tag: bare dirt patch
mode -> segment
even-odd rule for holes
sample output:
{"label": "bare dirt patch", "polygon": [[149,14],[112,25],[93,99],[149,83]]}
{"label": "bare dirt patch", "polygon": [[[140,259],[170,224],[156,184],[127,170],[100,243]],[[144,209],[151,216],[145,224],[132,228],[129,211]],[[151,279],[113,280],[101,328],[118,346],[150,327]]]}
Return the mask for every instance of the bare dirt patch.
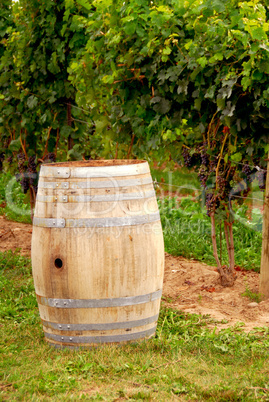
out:
{"label": "bare dirt patch", "polygon": [[[194,260],[188,260],[182,257],[175,257],[166,253],[166,258],[163,293],[163,297],[166,305],[186,312],[207,315],[218,321],[217,328],[223,328],[240,323],[244,323],[243,329],[248,331],[256,327],[263,327],[269,325],[269,300],[260,302],[259,304],[255,303],[247,297],[242,296],[247,287],[253,292],[258,293],[259,283],[259,274],[251,271],[238,271],[235,285],[231,288],[223,288],[220,284],[219,276],[215,267],[204,264]],[[25,256],[30,256],[31,248],[31,243],[32,225],[9,221],[0,215],[0,251],[13,250],[20,249],[20,253]]]}
{"label": "bare dirt patch", "polygon": [[31,252],[31,246],[32,226],[29,224],[25,224],[11,221],[7,220],[2,216],[0,216],[0,251],[3,252],[9,250],[13,250],[20,249],[20,253],[25,256],[30,256]]}

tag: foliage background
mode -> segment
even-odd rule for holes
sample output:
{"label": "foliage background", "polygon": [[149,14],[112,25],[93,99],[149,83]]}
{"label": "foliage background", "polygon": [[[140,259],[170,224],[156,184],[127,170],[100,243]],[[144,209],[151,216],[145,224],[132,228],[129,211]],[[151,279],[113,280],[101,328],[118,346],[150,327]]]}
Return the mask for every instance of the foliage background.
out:
{"label": "foliage background", "polygon": [[84,157],[146,157],[151,159],[180,161],[182,144],[191,147],[209,137],[215,136],[217,144],[212,152],[218,153],[224,125],[230,128],[229,146],[225,152],[225,157],[235,162],[246,160],[264,165],[263,158],[268,149],[268,75],[269,71],[268,52],[268,10],[266,2],[249,2],[208,0],[174,1],[175,0],[151,2],[144,0],[126,2],[102,0],[98,1],[79,0],[53,1],[48,3],[44,0],[28,2],[24,0],[14,4],[6,0],[1,5],[0,35],[1,39],[0,90],[0,100],[2,151],[7,155],[22,151],[42,157],[45,152],[58,152],[58,159],[80,159]]}

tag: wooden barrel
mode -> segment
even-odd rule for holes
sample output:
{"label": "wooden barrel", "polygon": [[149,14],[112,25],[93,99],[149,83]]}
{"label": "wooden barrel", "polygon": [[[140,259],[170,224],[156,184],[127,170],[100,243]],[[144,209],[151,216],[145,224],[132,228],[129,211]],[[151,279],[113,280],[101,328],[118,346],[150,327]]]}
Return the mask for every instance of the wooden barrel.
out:
{"label": "wooden barrel", "polygon": [[111,160],[105,161],[68,162],[42,165],[40,173],[33,226],[32,243],[32,265],[35,288],[46,341],[57,347],[88,347],[95,344],[133,341],[154,336],[159,312],[162,290],[164,263],[164,252],[163,237],[157,203],[148,164],[144,161],[130,160]]}

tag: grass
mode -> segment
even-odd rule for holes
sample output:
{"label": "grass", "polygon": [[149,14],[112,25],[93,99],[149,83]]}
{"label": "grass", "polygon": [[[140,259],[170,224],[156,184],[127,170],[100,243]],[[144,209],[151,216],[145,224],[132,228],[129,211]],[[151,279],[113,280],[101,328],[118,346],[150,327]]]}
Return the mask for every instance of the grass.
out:
{"label": "grass", "polygon": [[5,253],[0,253],[0,401],[69,401],[73,400],[114,401],[128,400],[133,401],[244,401],[267,400],[269,389],[268,377],[269,373],[269,328],[262,328],[247,334],[243,332],[240,325],[220,331],[210,329],[215,322],[207,317],[182,313],[162,306],[155,338],[145,342],[122,345],[107,345],[82,351],[56,350],[48,346],[44,341],[32,281],[30,260],[10,251]]}
{"label": "grass", "polygon": [[[73,400],[110,401],[128,400],[133,401],[191,401],[244,401],[267,400],[269,393],[269,351],[268,328],[261,328],[248,334],[244,333],[240,325],[220,331],[212,330],[215,322],[208,317],[187,314],[162,306],[155,338],[146,342],[127,344],[120,347],[113,345],[107,345],[86,351],[54,350],[45,343],[39,317],[31,273],[30,260],[10,251],[5,253],[0,253],[0,401],[69,401]],[[195,188],[197,179],[193,175],[191,184],[184,171],[175,174],[173,184],[181,186],[179,203],[174,199],[163,198],[159,200],[165,239],[166,250],[170,253],[198,259],[215,264],[212,254],[210,234],[210,223],[200,202],[193,202],[193,196],[198,195],[190,187]],[[246,224],[247,207],[237,208],[237,220],[234,228],[236,244],[236,262],[246,268],[258,269],[261,245],[261,215],[258,210],[254,213],[250,224]],[[0,213],[4,213],[10,219],[29,222],[28,200],[21,192],[19,184],[13,182],[13,198],[23,214],[18,214],[9,205],[5,205],[5,189],[12,176],[8,174],[1,174],[0,179]],[[162,172],[160,177],[155,177],[157,181],[172,180],[167,172]],[[184,192],[192,197],[181,199]],[[223,252],[223,261],[227,258]]]}
{"label": "grass", "polygon": [[30,206],[28,197],[22,192],[20,184],[16,182],[15,176],[13,176],[9,173],[0,173],[0,215],[4,215],[7,219],[25,223],[31,223],[30,210]]}
{"label": "grass", "polygon": [[189,195],[193,195],[201,192],[200,185],[197,173],[191,172],[185,167],[181,167],[180,169],[176,169],[172,172],[165,169],[161,169],[151,168],[151,174],[154,181],[157,182],[156,189],[157,195],[162,195],[169,191],[174,192],[181,196]]}
{"label": "grass", "polygon": [[[169,198],[159,199],[159,205],[161,213],[162,223],[164,234],[165,248],[167,252],[173,255],[178,255],[203,261],[209,264],[215,265],[215,261],[213,254],[211,239],[211,226],[210,219],[206,214],[205,208],[203,208],[201,202],[194,202],[191,197],[183,198],[178,202],[175,198]],[[236,209],[235,222],[233,227],[235,247],[235,260],[236,264],[245,269],[259,271],[261,256],[262,236],[261,232],[262,220],[262,215],[260,211],[256,211],[253,219],[249,224],[246,217],[247,215],[247,206],[241,206]],[[228,263],[228,257],[225,242],[225,238],[222,227],[222,238],[220,244],[220,228],[217,226],[218,245],[222,244],[222,250],[221,259],[223,264]]]}
{"label": "grass", "polygon": [[245,291],[242,294],[243,297],[248,297],[249,299],[250,300],[257,303],[260,303],[263,298],[263,295],[260,293],[251,291],[249,288],[249,285],[246,283]]}

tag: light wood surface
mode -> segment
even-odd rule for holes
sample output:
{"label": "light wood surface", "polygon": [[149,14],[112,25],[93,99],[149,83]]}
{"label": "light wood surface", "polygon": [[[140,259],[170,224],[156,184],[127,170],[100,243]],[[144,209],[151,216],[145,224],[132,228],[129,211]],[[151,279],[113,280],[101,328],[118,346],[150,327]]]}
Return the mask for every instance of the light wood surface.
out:
{"label": "light wood surface", "polygon": [[[43,300],[52,299],[89,300],[120,299],[124,302],[126,298],[153,294],[162,288],[164,265],[164,251],[163,238],[160,220],[158,219],[153,222],[129,226],[101,227],[33,227],[32,244],[32,260],[35,289],[38,296],[41,320],[58,324],[106,324],[138,321],[139,326],[125,329],[118,328],[101,331],[63,331],[43,325],[45,333],[63,337],[64,341],[53,339],[46,339],[51,343],[60,346],[74,347],[74,342],[66,342],[66,334],[77,341],[75,346],[91,346],[84,342],[77,342],[78,337],[96,336],[124,340],[127,333],[137,335],[149,332],[151,337],[157,321],[142,326],[144,320],[159,314],[160,299],[127,306],[88,308],[60,308],[48,306]],[[41,177],[38,195],[49,195],[59,199],[59,195],[67,196],[72,194],[74,196],[96,195],[139,194],[139,199],[119,201],[87,202],[49,202],[37,201],[35,212],[37,218],[72,219],[76,222],[80,219],[126,218],[156,214],[158,208],[155,196],[144,198],[145,194],[153,189],[153,184],[121,186],[121,179],[126,185],[126,179],[130,181],[150,177],[150,172],[147,164],[148,173],[139,174],[139,170],[133,175],[113,177],[114,163],[99,160],[99,168],[103,162],[106,167],[104,177],[90,178],[91,182],[107,181],[109,176],[113,182],[117,183],[115,188],[74,188],[78,182],[89,181],[91,166],[87,167],[88,171],[86,179],[72,177],[72,162],[64,165],[70,169],[70,177],[64,178]],[[57,188],[44,188],[44,183],[58,183]],[[59,189],[64,181],[74,189]],[[74,164],[76,173],[80,167],[85,169],[84,163]],[[145,162],[139,161],[138,166],[145,168]],[[63,267],[56,267],[59,261]],[[55,169],[62,165],[56,164]],[[116,167],[120,166],[119,160]]]}

